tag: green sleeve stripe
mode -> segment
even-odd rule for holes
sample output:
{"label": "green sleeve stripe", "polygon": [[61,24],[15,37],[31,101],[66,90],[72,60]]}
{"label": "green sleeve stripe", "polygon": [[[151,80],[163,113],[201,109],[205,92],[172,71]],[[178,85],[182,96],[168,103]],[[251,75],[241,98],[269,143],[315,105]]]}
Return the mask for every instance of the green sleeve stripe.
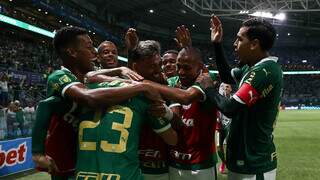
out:
{"label": "green sleeve stripe", "polygon": [[67,85],[63,88],[61,94],[63,98],[64,96],[64,94],[67,89],[72,86],[76,84],[80,84],[82,82],[73,82]]}
{"label": "green sleeve stripe", "polygon": [[169,124],[162,128],[158,129],[153,129],[153,131],[159,134],[160,133],[164,132],[170,128],[171,128],[171,124],[169,122]]}
{"label": "green sleeve stripe", "polygon": [[204,91],[203,92],[202,88],[196,85],[192,85],[194,86],[190,86],[197,89],[202,93],[203,97],[204,98],[200,100],[200,102],[204,102],[206,99],[206,95]]}

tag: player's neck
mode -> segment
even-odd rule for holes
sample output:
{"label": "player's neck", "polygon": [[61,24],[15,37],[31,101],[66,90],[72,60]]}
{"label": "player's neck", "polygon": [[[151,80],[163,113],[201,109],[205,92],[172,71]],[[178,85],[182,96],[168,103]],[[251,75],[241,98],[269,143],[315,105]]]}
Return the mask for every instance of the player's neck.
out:
{"label": "player's neck", "polygon": [[263,52],[261,53],[260,53],[256,55],[254,60],[249,64],[250,67],[255,65],[255,64],[259,62],[263,59],[269,56],[269,53],[267,52]]}
{"label": "player's neck", "polygon": [[74,66],[71,66],[67,64],[64,64],[64,68],[65,67],[72,72],[72,74],[76,76],[79,81],[82,82],[84,81],[84,76],[86,75],[79,70],[79,69]]}

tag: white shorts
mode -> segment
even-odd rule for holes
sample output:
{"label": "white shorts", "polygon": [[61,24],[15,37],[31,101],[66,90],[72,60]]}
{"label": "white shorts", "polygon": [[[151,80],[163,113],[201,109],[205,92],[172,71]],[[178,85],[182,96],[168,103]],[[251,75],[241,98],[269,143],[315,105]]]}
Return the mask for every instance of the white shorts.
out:
{"label": "white shorts", "polygon": [[161,174],[143,174],[144,180],[169,180],[169,175],[168,173],[165,173]]}
{"label": "white shorts", "polygon": [[216,180],[217,175],[216,174],[216,170],[215,166],[207,169],[193,170],[186,170],[178,169],[173,167],[169,167],[169,176],[170,180]]}
{"label": "white shorts", "polygon": [[[257,175],[245,174],[236,173],[229,170],[228,173],[228,180],[257,180]],[[273,170],[268,172],[263,173],[264,180],[276,180],[276,169]]]}

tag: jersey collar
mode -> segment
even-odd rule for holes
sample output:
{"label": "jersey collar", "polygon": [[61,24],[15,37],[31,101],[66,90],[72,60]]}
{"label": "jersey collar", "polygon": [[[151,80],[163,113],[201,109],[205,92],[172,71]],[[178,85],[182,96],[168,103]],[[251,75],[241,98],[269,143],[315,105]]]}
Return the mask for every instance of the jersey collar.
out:
{"label": "jersey collar", "polygon": [[70,72],[71,74],[71,71],[65,67],[63,66],[61,66],[61,70]]}
{"label": "jersey collar", "polygon": [[263,63],[268,61],[272,61],[277,62],[278,61],[278,57],[273,56],[269,56],[267,57],[262,59],[262,60],[258,62],[253,66],[256,66]]}

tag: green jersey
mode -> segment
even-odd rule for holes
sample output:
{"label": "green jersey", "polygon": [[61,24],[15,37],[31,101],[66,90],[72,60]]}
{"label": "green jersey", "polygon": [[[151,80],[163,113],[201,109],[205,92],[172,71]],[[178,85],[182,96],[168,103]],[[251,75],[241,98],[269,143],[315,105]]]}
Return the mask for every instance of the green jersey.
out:
{"label": "green jersey", "polygon": [[[141,171],[139,167],[139,162],[138,151],[140,128],[143,123],[149,123],[156,133],[160,133],[168,130],[171,126],[169,122],[154,119],[149,121],[145,120],[148,115],[147,110],[149,103],[143,96],[137,96],[127,101],[111,107],[93,112],[88,111],[83,113],[81,116],[81,122],[79,126],[79,144],[77,164],[77,173],[76,175],[77,179],[96,178],[100,179],[125,180],[136,180],[143,179]],[[100,88],[125,86],[126,84],[118,81],[114,81],[110,83],[101,83],[93,85],[88,85],[89,88]]]}
{"label": "green jersey", "polygon": [[283,76],[281,68],[277,61],[277,57],[267,57],[251,67],[245,66],[241,69],[234,69],[231,74],[238,83],[240,89],[232,96],[235,100],[243,104],[247,104],[245,108],[240,110],[232,119],[227,146],[227,168],[234,172],[246,174],[255,174],[269,171],[275,169],[277,165],[277,160],[275,146],[273,142],[273,131],[276,121],[283,85]]}
{"label": "green jersey", "polygon": [[60,97],[64,97],[64,94],[67,89],[73,85],[76,84],[80,83],[80,82],[75,75],[72,74],[68,69],[64,68],[60,69],[62,70],[57,70],[53,72],[53,73],[49,75],[47,83],[47,97],[54,96]]}

